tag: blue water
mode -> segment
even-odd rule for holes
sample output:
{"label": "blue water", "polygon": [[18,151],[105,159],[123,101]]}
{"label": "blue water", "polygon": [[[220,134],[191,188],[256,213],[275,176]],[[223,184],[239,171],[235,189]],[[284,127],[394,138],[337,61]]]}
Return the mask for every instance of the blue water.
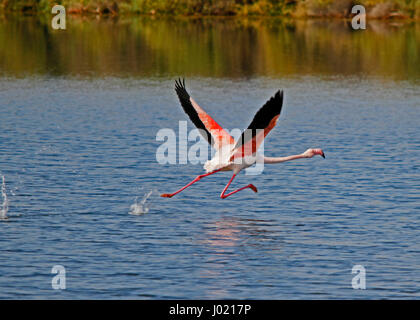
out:
{"label": "blue water", "polygon": [[[258,108],[279,88],[285,89],[285,105],[277,127],[269,134],[264,147],[266,156],[280,156],[300,153],[311,147],[323,147],[326,156],[267,166],[259,176],[239,175],[230,189],[252,183],[259,188],[258,194],[246,189],[224,200],[218,198],[231,173],[221,173],[208,177],[171,199],[160,198],[159,193],[175,191],[202,172],[202,165],[159,165],[156,160],[156,150],[161,143],[155,140],[157,131],[162,128],[178,129],[178,121],[187,119],[179,105],[173,89],[173,79],[97,78],[60,78],[35,76],[24,79],[0,77],[0,175],[5,177],[9,207],[7,220],[0,221],[0,298],[152,299],[223,299],[227,298],[280,299],[335,299],[420,298],[420,292],[420,191],[420,135],[419,122],[420,92],[418,83],[370,78],[310,77],[233,79],[187,78],[187,85],[192,96],[222,125],[228,128],[245,128]],[[364,265],[366,272],[366,290],[354,290],[351,286],[353,265]],[[54,290],[51,285],[53,265],[63,265],[66,271],[66,290]],[[147,214],[129,215],[130,207],[151,191],[152,195],[146,201],[150,208]]]}

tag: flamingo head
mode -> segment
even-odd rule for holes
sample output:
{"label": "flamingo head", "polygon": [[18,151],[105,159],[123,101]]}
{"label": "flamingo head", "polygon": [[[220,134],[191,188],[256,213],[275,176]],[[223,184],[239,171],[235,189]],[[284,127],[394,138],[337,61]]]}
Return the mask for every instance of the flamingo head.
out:
{"label": "flamingo head", "polygon": [[307,158],[311,158],[316,155],[319,155],[325,158],[325,155],[322,149],[308,149],[302,154]]}

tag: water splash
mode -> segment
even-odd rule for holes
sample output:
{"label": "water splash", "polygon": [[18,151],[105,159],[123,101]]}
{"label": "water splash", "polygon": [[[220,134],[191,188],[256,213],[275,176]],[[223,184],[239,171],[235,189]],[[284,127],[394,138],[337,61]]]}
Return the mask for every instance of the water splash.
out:
{"label": "water splash", "polygon": [[151,191],[144,195],[144,196],[141,202],[139,204],[138,200],[138,196],[137,198],[136,196],[135,203],[130,206],[130,209],[129,214],[134,215],[140,215],[148,213],[150,208],[151,203],[150,201],[147,205],[146,203],[147,199],[152,195],[153,191],[152,189]]}
{"label": "water splash", "polygon": [[4,220],[8,218],[7,215],[9,202],[7,197],[6,188],[5,178],[6,177],[2,176],[2,181],[1,192],[3,200],[3,202],[0,211],[0,220]]}

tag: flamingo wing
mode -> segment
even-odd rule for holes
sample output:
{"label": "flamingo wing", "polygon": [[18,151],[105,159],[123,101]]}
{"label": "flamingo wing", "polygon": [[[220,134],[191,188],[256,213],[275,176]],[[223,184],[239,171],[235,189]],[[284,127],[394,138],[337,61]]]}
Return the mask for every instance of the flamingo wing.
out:
{"label": "flamingo wing", "polygon": [[186,90],[185,85],[185,80],[178,79],[175,84],[175,90],[177,94],[184,111],[186,112],[190,119],[199,130],[202,135],[216,150],[221,148],[223,146],[229,144],[233,145],[235,141],[232,136],[231,136],[213,119],[192,99]]}
{"label": "flamingo wing", "polygon": [[237,142],[231,159],[252,155],[257,151],[262,142],[269,132],[273,129],[276,124],[281,112],[283,104],[283,91],[277,91],[274,96],[269,99],[259,110],[254,117],[250,125],[242,134],[240,138]]}

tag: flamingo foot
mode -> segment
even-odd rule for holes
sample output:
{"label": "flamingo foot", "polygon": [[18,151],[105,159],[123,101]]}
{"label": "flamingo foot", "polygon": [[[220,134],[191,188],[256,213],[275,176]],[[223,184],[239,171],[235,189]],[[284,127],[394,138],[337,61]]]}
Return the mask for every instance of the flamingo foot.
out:
{"label": "flamingo foot", "polygon": [[256,194],[258,192],[257,188],[252,184],[248,185],[248,187],[254,191]]}
{"label": "flamingo foot", "polygon": [[171,194],[161,194],[161,197],[171,198],[173,195]]}

